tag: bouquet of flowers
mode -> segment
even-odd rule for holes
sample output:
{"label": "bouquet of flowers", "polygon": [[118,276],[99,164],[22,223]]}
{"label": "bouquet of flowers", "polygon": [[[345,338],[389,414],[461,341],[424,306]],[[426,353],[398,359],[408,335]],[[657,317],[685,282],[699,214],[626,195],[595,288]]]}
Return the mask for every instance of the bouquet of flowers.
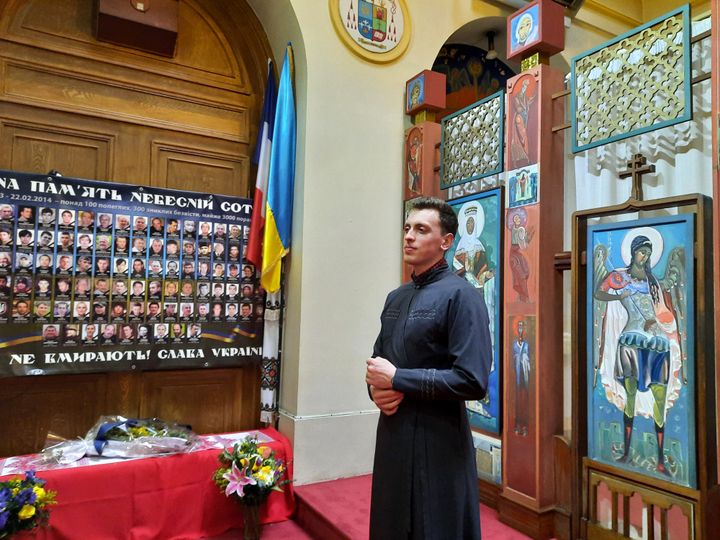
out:
{"label": "bouquet of flowers", "polygon": [[190,451],[197,440],[197,436],[186,426],[167,422],[157,418],[145,419],[134,419],[116,415],[102,416],[87,433],[84,439],[64,441],[47,446],[42,452],[45,460],[58,463],[70,463],[86,456],[100,456],[112,458],[133,458]]}
{"label": "bouquet of flowers", "polygon": [[28,471],[25,478],[16,478],[0,483],[0,538],[7,538],[19,531],[30,530],[40,525],[45,525],[49,518],[49,506],[55,504],[55,492],[44,489],[45,481],[36,477],[33,471]]}
{"label": "bouquet of flowers", "polygon": [[243,504],[256,506],[262,504],[271,491],[282,491],[281,486],[286,484],[290,481],[283,477],[286,469],[282,460],[276,458],[274,452],[268,446],[258,446],[257,439],[248,437],[240,443],[236,443],[232,449],[226,449],[219,455],[220,466],[214,474],[213,480],[227,497],[234,496]]}

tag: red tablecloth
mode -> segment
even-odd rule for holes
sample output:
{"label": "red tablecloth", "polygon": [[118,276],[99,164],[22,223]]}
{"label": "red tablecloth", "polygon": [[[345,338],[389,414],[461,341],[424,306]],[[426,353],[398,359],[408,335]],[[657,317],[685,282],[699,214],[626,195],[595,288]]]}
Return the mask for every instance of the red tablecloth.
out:
{"label": "red tablecloth", "polygon": [[[100,540],[191,539],[220,534],[229,529],[243,526],[240,505],[233,500],[226,498],[212,480],[212,475],[219,465],[218,458],[220,450],[204,450],[185,454],[134,460],[124,462],[38,472],[38,476],[47,480],[46,488],[57,491],[58,504],[52,507],[49,527],[37,530],[36,539]],[[292,484],[287,484],[282,493],[272,492],[261,511],[262,524],[287,520],[294,512],[294,497]],[[287,463],[289,477],[292,478],[292,449],[288,440],[276,430],[269,428],[260,431],[273,439],[268,445]]]}

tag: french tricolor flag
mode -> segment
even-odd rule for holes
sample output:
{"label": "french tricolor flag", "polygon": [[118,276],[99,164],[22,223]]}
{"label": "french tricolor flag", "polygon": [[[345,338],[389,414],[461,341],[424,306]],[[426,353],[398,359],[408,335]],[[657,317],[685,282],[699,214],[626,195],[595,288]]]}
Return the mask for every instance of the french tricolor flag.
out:
{"label": "french tricolor flag", "polygon": [[262,268],[262,247],[265,222],[268,182],[273,131],[275,121],[276,97],[275,79],[272,61],[268,60],[268,75],[264,98],[263,112],[253,162],[258,165],[256,183],[247,252],[246,258],[255,265],[258,270]]}

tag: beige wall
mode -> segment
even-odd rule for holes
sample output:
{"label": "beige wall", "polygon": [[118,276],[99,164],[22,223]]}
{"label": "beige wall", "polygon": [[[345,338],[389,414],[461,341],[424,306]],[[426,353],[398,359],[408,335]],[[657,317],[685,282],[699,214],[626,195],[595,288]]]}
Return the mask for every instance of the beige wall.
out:
{"label": "beige wall", "polygon": [[[483,17],[507,16],[512,10],[499,4],[479,1],[455,0],[440,3],[436,0],[408,0],[413,34],[405,55],[389,65],[373,64],[358,57],[343,45],[330,22],[328,6],[324,0],[248,0],[266,31],[279,65],[286,42],[293,41],[297,58],[298,148],[295,210],[283,353],[280,429],[294,441],[296,478],[298,484],[364,473],[371,471],[377,413],[366,392],[364,380],[365,363],[379,327],[379,314],[386,294],[400,283],[401,215],[401,182],[403,133],[409,122],[403,111],[404,81],[431,65],[445,39],[464,24]],[[567,40],[573,47],[553,62],[567,67],[569,57],[605,40],[613,34],[599,33],[591,21],[570,25]]]}

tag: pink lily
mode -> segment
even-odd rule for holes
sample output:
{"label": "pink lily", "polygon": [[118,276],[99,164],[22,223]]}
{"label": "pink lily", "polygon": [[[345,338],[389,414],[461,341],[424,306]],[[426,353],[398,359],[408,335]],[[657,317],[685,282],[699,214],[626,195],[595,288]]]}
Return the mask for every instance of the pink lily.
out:
{"label": "pink lily", "polygon": [[256,480],[251,477],[249,477],[239,470],[233,461],[231,469],[232,470],[222,475],[224,479],[228,480],[228,484],[225,490],[225,493],[228,497],[234,493],[236,493],[238,497],[242,498],[244,495],[244,486],[249,485],[256,485]]}

